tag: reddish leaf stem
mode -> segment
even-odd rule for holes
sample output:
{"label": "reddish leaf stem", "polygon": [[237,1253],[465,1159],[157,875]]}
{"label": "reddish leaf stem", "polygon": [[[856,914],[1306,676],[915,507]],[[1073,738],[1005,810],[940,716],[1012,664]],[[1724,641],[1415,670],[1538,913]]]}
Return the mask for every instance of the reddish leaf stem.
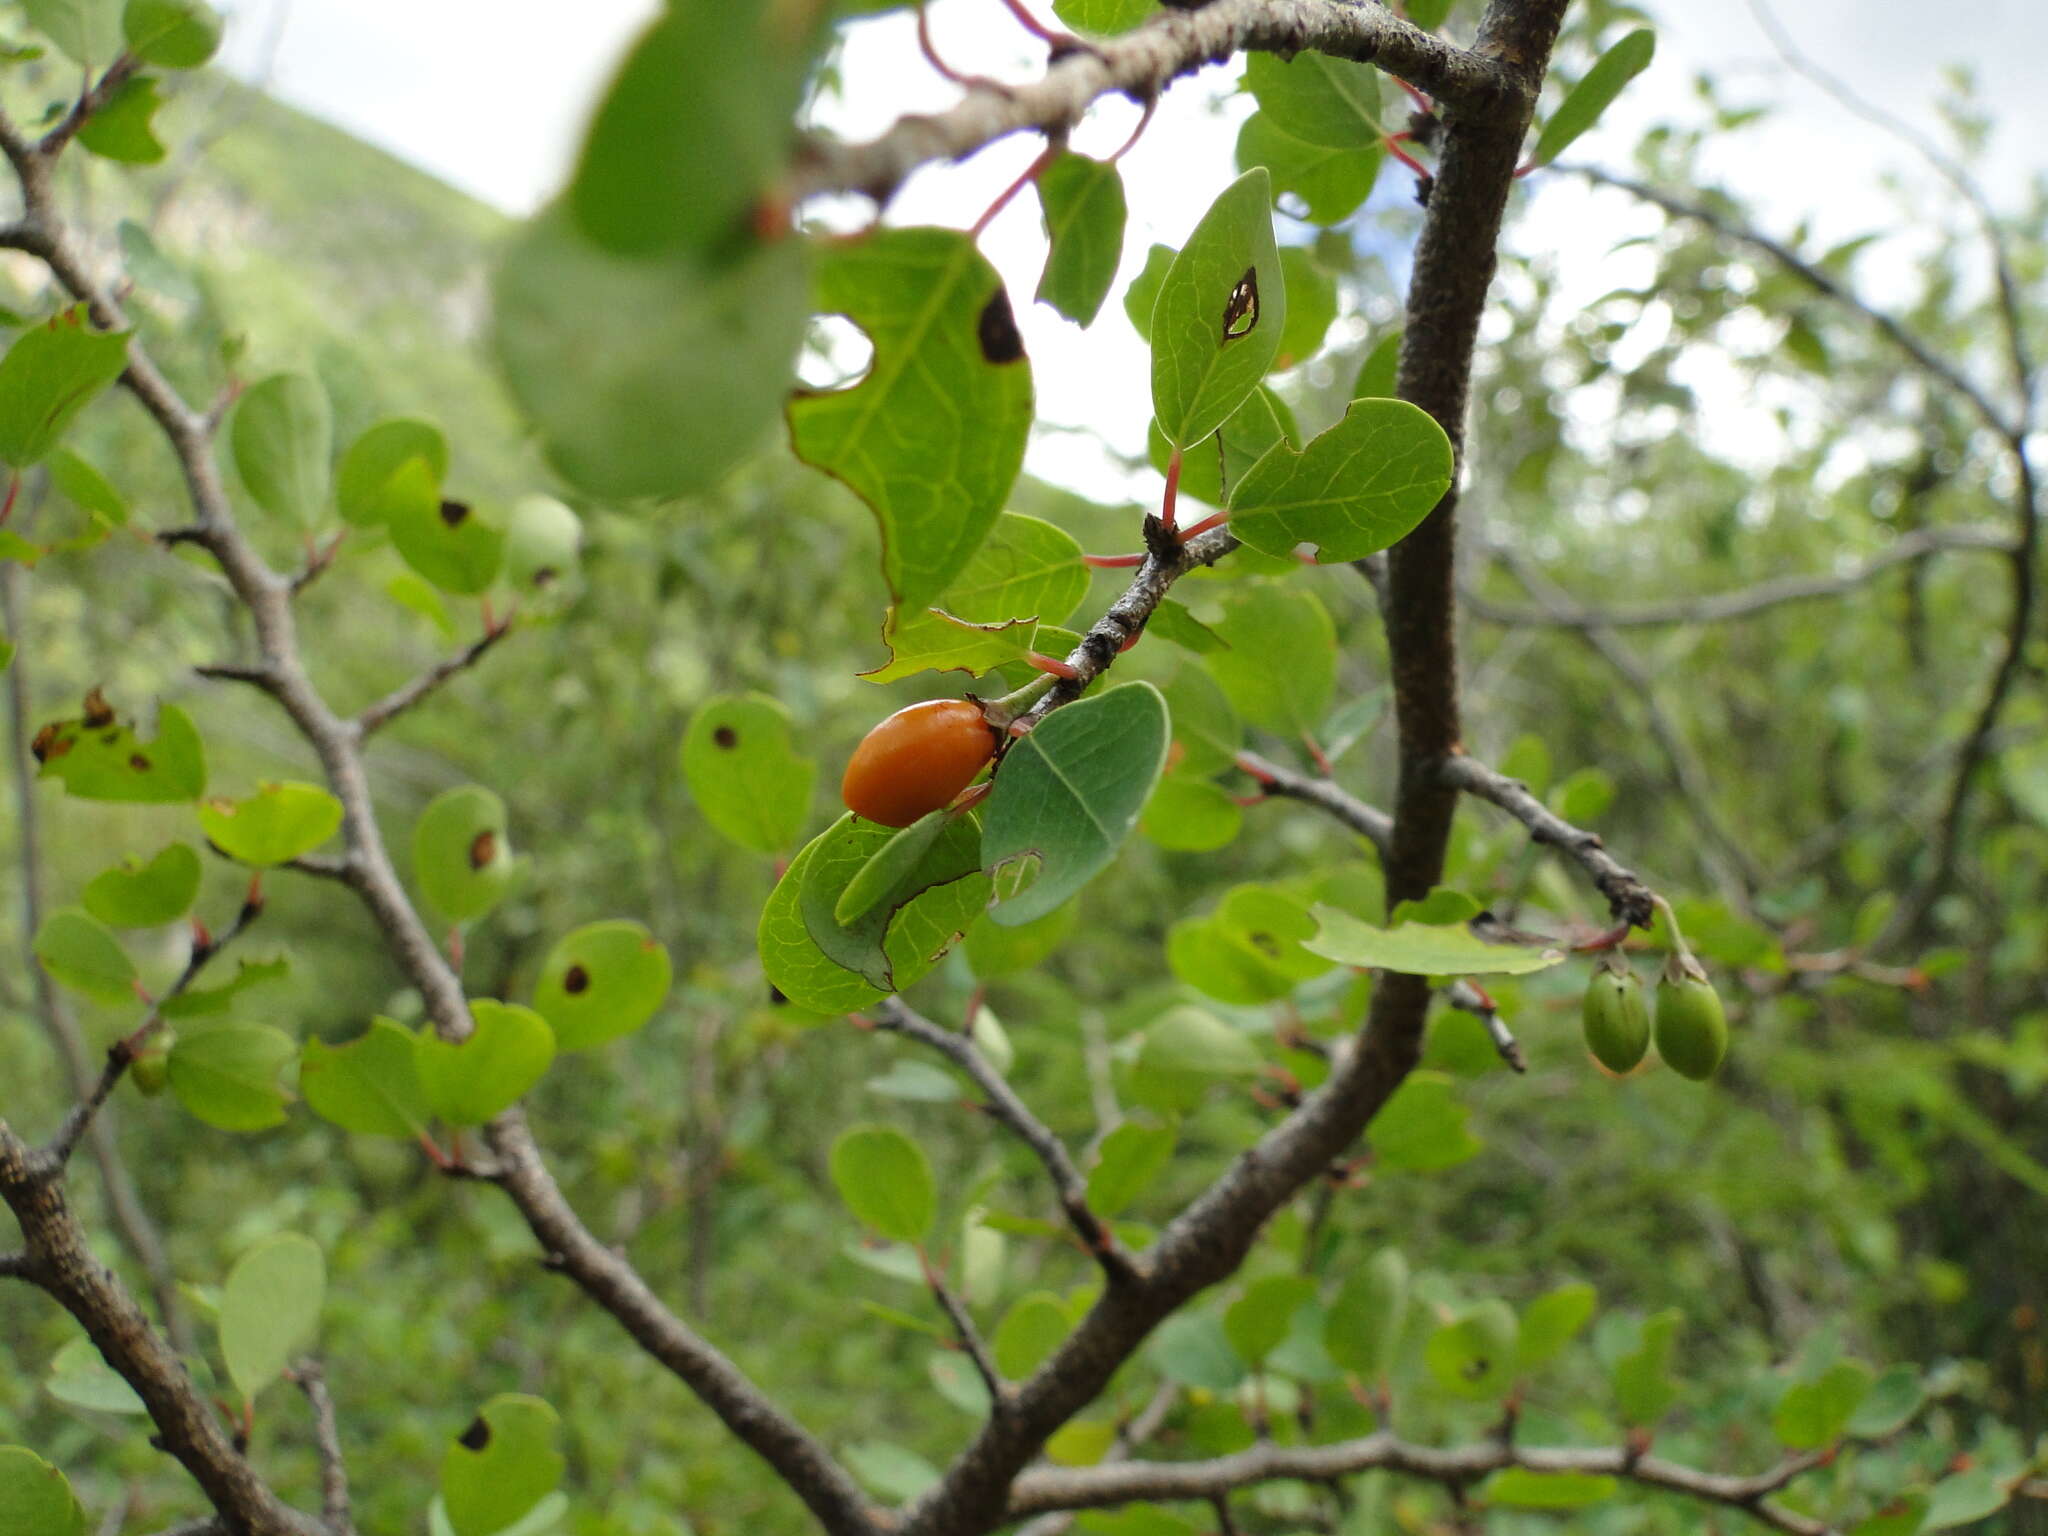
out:
{"label": "reddish leaf stem", "polygon": [[993,220],[1024,187],[1035,182],[1059,153],[1058,145],[1048,142],[1044,149],[1018,177],[997,196],[970,229],[970,236],[978,238]]}
{"label": "reddish leaf stem", "polygon": [[1077,679],[1080,675],[1077,669],[1064,660],[1043,654],[1032,650],[1026,658],[1031,665],[1058,678],[1071,681]]}
{"label": "reddish leaf stem", "polygon": [[1433,179],[1434,172],[1400,147],[1400,142],[1414,138],[1412,133],[1404,131],[1384,138],[1384,144],[1387,152],[1419,176],[1426,179]]}
{"label": "reddish leaf stem", "polygon": [[1143,552],[1123,555],[1093,555],[1085,554],[1081,557],[1084,564],[1097,569],[1134,568],[1141,565],[1147,557]]}
{"label": "reddish leaf stem", "polygon": [[1172,451],[1166,473],[1159,522],[1168,533],[1176,529],[1176,505],[1182,465],[1182,451],[1177,447]]}
{"label": "reddish leaf stem", "polygon": [[1182,531],[1179,536],[1181,542],[1185,543],[1201,534],[1221,525],[1229,519],[1229,511],[1221,511],[1214,514]]}

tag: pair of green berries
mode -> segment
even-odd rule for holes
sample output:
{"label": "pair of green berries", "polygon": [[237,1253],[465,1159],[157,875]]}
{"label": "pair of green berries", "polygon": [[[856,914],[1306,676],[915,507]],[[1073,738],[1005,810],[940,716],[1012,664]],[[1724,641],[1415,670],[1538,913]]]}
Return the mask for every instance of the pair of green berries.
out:
{"label": "pair of green berries", "polygon": [[[1655,1009],[1655,1041],[1660,1057],[1681,1076],[1698,1081],[1712,1077],[1726,1055],[1729,1034],[1722,1002],[1697,961],[1689,953],[1673,952],[1658,981]],[[1645,1058],[1653,1027],[1641,984],[1625,960],[1610,952],[1595,971],[1583,1000],[1582,1019],[1587,1047],[1601,1064],[1617,1074],[1630,1072]]]}

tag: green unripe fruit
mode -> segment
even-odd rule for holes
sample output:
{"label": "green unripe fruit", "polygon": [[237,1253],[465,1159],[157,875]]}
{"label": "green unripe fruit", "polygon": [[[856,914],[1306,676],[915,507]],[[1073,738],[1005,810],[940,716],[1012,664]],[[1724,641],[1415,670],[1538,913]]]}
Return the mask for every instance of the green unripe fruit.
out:
{"label": "green unripe fruit", "polygon": [[1586,1046],[1600,1064],[1616,1074],[1626,1074],[1640,1064],[1649,1046],[1651,1025],[1641,983],[1624,961],[1618,969],[1603,965],[1593,975],[1583,999],[1582,1020]]}
{"label": "green unripe fruit", "polygon": [[155,1097],[163,1092],[168,1083],[168,1052],[160,1049],[137,1055],[130,1066],[130,1074],[139,1092],[148,1097]]}
{"label": "green unripe fruit", "polygon": [[1728,1047],[1728,1030],[1721,999],[1705,977],[1668,966],[1658,986],[1655,1025],[1656,1044],[1660,1055],[1677,1073],[1692,1080],[1706,1080],[1719,1068]]}
{"label": "green unripe fruit", "polygon": [[575,513],[559,501],[543,495],[530,495],[515,502],[506,524],[502,571],[512,586],[523,593],[545,592],[575,574],[579,562],[582,527]]}

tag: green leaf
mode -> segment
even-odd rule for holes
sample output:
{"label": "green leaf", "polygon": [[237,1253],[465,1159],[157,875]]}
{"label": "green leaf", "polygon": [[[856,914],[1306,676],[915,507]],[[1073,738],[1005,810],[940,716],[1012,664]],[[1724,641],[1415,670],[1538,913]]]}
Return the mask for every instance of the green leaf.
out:
{"label": "green leaf", "polygon": [[208,840],[228,856],[248,865],[267,867],[285,863],[317,848],[339,830],[344,813],[340,800],[324,789],[307,783],[269,782],[261,784],[255,794],[238,802],[218,798],[201,803],[197,815]]}
{"label": "green leaf", "polygon": [[833,1184],[855,1218],[883,1238],[916,1244],[924,1241],[937,1214],[937,1189],[931,1167],[921,1147],[903,1132],[884,1125],[863,1125],[846,1130],[834,1141],[828,1161]]}
{"label": "green leaf", "polygon": [[72,61],[90,67],[110,65],[121,47],[121,0],[23,0],[23,8],[31,25],[44,33]]}
{"label": "green leaf", "polygon": [[964,948],[968,962],[977,979],[986,980],[1030,970],[1059,949],[1075,926],[1079,915],[1077,902],[1068,902],[1035,921],[1015,927],[1000,927],[992,923],[976,923],[969,931]]}
{"label": "green leaf", "polygon": [[1220,1001],[1241,1006],[1276,1001],[1289,995],[1299,983],[1330,969],[1330,962],[1302,947],[1317,931],[1316,921],[1297,898],[1273,888],[1249,885],[1233,888],[1210,917],[1184,920],[1170,929],[1168,959],[1175,976]]}
{"label": "green leaf", "polygon": [[960,1081],[944,1070],[924,1062],[907,1060],[894,1063],[888,1072],[869,1079],[863,1085],[868,1091],[884,1097],[927,1103],[956,1103],[964,1096]]}
{"label": "green leaf", "polygon": [[1326,609],[1313,594],[1293,586],[1262,582],[1231,594],[1221,620],[1213,627],[1228,647],[1205,657],[1204,663],[1239,714],[1253,726],[1293,739],[1317,728],[1327,715],[1335,683],[1336,629]]}
{"label": "green leaf", "polygon": [[1321,924],[1321,932],[1304,947],[1342,964],[1391,970],[1410,975],[1443,976],[1532,973],[1559,964],[1566,956],[1559,950],[1486,943],[1461,924],[1444,928],[1406,922],[1390,929],[1372,926],[1334,907],[1318,904],[1312,911]]}
{"label": "green leaf", "polygon": [[1209,852],[1233,842],[1242,828],[1243,810],[1231,796],[1214,783],[1177,773],[1162,777],[1141,814],[1141,828],[1146,838],[1162,848],[1185,852]]}
{"label": "green leaf", "polygon": [[1518,1366],[1526,1371],[1553,1360],[1582,1329],[1594,1312],[1597,1298],[1594,1286],[1579,1281],[1556,1288],[1536,1298],[1523,1311],[1520,1327]]}
{"label": "green leaf", "polygon": [[1484,1300],[1456,1320],[1433,1330],[1425,1346],[1424,1359],[1432,1378],[1447,1391],[1462,1397],[1487,1398],[1503,1396],[1513,1384],[1518,1326],[1512,1308],[1498,1299]]}
{"label": "green leaf", "polygon": [[1292,245],[1279,248],[1280,260],[1288,296],[1287,317],[1273,369],[1281,372],[1306,363],[1321,351],[1331,325],[1337,319],[1338,301],[1335,281],[1306,248]]}
{"label": "green leaf", "polygon": [[793,23],[793,13],[763,0],[727,0],[723,4],[673,5],[637,40],[596,109],[567,198],[581,232],[600,248],[625,256],[667,255],[711,269],[751,243],[753,214],[770,182],[785,171],[794,136],[793,124],[810,58],[811,28]]}
{"label": "green leaf", "polygon": [[364,1034],[344,1045],[334,1047],[314,1038],[306,1042],[301,1058],[298,1088],[312,1112],[345,1130],[359,1134],[411,1140],[425,1134],[429,1113],[418,1075],[413,1033],[388,1018],[376,1017]]}
{"label": "green leaf", "polygon": [[261,509],[305,529],[323,516],[329,492],[332,443],[331,413],[326,393],[317,380],[301,374],[277,374],[250,387],[238,400],[231,427],[231,447],[245,490]]}
{"label": "green leaf", "polygon": [[33,941],[34,955],[45,971],[60,984],[104,1004],[117,1005],[135,1000],[136,967],[110,929],[82,908],[64,908],[51,912],[38,928]]}
{"label": "green leaf", "polygon": [[1153,1364],[1169,1379],[1188,1387],[1219,1393],[1232,1391],[1244,1378],[1247,1370],[1232,1348],[1217,1317],[1184,1311],[1169,1317],[1154,1333],[1146,1351]]}
{"label": "green leaf", "polygon": [[1883,1438],[1900,1430],[1920,1412],[1926,1397],[1919,1369],[1911,1365],[1894,1365],[1878,1376],[1848,1422],[1847,1433],[1862,1438]]}
{"label": "green leaf", "polygon": [[[892,993],[910,984],[896,973],[896,957],[901,948],[897,926],[926,894],[944,890],[958,931],[963,931],[986,902],[990,882],[981,871],[980,831],[972,816],[939,817],[932,840],[921,850],[909,829],[893,833],[849,814],[834,825],[806,873],[798,908],[810,939],[831,962],[863,977],[872,986]],[[844,901],[877,859],[885,859],[892,847],[911,857],[894,859],[875,878],[889,880],[881,895]],[[924,931],[918,956],[942,954],[952,944],[953,932]],[[850,908],[866,903],[855,920],[842,924],[835,914],[842,903]],[[911,920],[912,931],[930,926],[922,918]]]}
{"label": "green leaf", "polygon": [[53,1358],[43,1388],[53,1399],[89,1412],[126,1416],[147,1416],[148,1408],[127,1381],[112,1368],[89,1338],[78,1337],[65,1344]]}
{"label": "green leaf", "polygon": [[504,535],[494,521],[468,502],[436,496],[430,465],[422,458],[409,459],[387,482],[384,508],[394,547],[410,567],[440,590],[459,595],[475,595],[486,591],[497,577],[502,562]]}
{"label": "green leaf", "polygon": [[1152,335],[1152,318],[1158,295],[1177,254],[1175,249],[1155,242],[1148,250],[1146,264],[1127,288],[1123,301],[1126,314],[1141,340],[1150,343]]}
{"label": "green leaf", "polygon": [[898,831],[864,863],[840,893],[831,913],[833,927],[843,927],[855,924],[893,892],[901,890],[953,819],[942,809],[930,813]]}
{"label": "green leaf", "polygon": [[[1209,776],[1231,767],[1243,745],[1243,730],[1231,703],[1209,672],[1200,666],[1183,666],[1163,691],[1170,712],[1173,742],[1181,751],[1172,771],[1182,775]],[[1157,629],[1158,614],[1148,628]]]}
{"label": "green leaf", "polygon": [[1125,32],[1157,13],[1157,0],[1053,0],[1053,12],[1066,25],[1077,30],[1106,35]]}
{"label": "green leaf", "polygon": [[835,390],[797,392],[787,407],[793,446],[798,457],[844,482],[867,502],[881,527],[884,577],[899,610],[924,609],[952,583],[994,525],[1017,478],[1034,411],[1031,371],[1001,279],[967,234],[946,228],[885,229],[828,247],[819,260],[816,309],[847,317],[865,333],[873,348],[872,364],[856,383]]}
{"label": "green leaf", "polygon": [[108,101],[78,129],[78,144],[95,154],[123,164],[152,165],[164,161],[169,150],[155,134],[154,115],[163,102],[155,77],[138,75],[122,84]]}
{"label": "green leaf", "polygon": [[899,1503],[915,1499],[939,1480],[940,1472],[929,1461],[904,1447],[888,1442],[866,1441],[847,1446],[842,1454],[847,1466],[863,1484],[882,1498]]}
{"label": "green leaf", "polygon": [[1127,210],[1122,179],[1115,164],[1064,151],[1043,170],[1036,182],[1050,249],[1036,297],[1083,327],[1093,324],[1112,285],[1121,259]]}
{"label": "green leaf", "polygon": [[227,983],[211,987],[192,987],[174,997],[163,998],[158,1005],[160,1012],[165,1019],[197,1018],[226,1012],[236,997],[247,990],[281,979],[290,973],[289,960],[280,955],[267,960],[240,959],[237,963],[234,977]]}
{"label": "green leaf", "polygon": [[1409,1267],[1401,1251],[1385,1247],[1347,1277],[1326,1315],[1323,1342],[1334,1363],[1368,1382],[1377,1381],[1390,1370],[1397,1356],[1408,1313]]}
{"label": "green leaf", "polygon": [[1315,1297],[1315,1282],[1308,1276],[1285,1274],[1264,1277],[1251,1283],[1244,1292],[1225,1312],[1223,1324],[1225,1335],[1237,1355],[1256,1369],[1287,1338],[1295,1312]]}
{"label": "green leaf", "polygon": [[1924,1533],[1974,1524],[2003,1508],[2011,1499],[2011,1489],[1995,1477],[1988,1468],[1976,1467],[1950,1475],[1937,1482],[1931,1491],[1924,1520],[1919,1529]]}
{"label": "green leaf", "polygon": [[[1245,474],[1287,438],[1288,417],[1283,417],[1284,406],[1268,386],[1262,384],[1250,394],[1218,431],[1183,455],[1180,494],[1221,510]],[[1164,476],[1169,467],[1173,450],[1156,420],[1148,427],[1148,454],[1155,468]]]}
{"label": "green leaf", "polygon": [[1325,148],[1357,150],[1377,148],[1383,141],[1380,73],[1372,66],[1308,49],[1287,59],[1274,52],[1252,52],[1247,59],[1244,81],[1263,113],[1278,129],[1305,143]]}
{"label": "green leaf", "polygon": [[441,1501],[455,1536],[498,1536],[531,1512],[561,1484],[567,1465],[556,1444],[561,1421],[552,1406],[534,1396],[503,1393],[485,1403],[474,1421],[447,1445],[441,1464]]}
{"label": "green leaf", "polygon": [[740,846],[767,855],[790,847],[800,834],[809,809],[816,772],[816,763],[795,751],[790,713],[778,700],[760,693],[716,696],[706,701],[693,717],[679,755],[684,778],[701,811],[716,830]]}
{"label": "green leaf", "polygon": [[[429,421],[407,418],[394,418],[377,423],[357,437],[342,458],[336,481],[336,502],[343,520],[355,527],[383,526],[401,512],[416,511],[423,506],[438,510],[441,484],[448,469],[448,443],[440,428]],[[416,460],[422,467],[403,474]]]}
{"label": "green leaf", "polygon": [[1604,52],[1588,73],[1571,89],[1542,129],[1530,161],[1537,165],[1549,164],[1582,133],[1590,129],[1625,87],[1652,62],[1655,49],[1655,34],[1648,28],[1637,28]]}
{"label": "green leaf", "polygon": [[504,802],[493,792],[478,785],[464,785],[441,793],[424,808],[414,829],[413,846],[415,878],[425,899],[447,920],[458,923],[474,922],[493,909],[509,890],[514,870]]}
{"label": "green leaf", "polygon": [[1324,225],[1340,223],[1357,211],[1372,191],[1385,156],[1377,140],[1369,147],[1331,148],[1310,143],[1283,130],[1266,112],[1256,112],[1243,123],[1235,146],[1236,165],[1241,172],[1263,165],[1271,176],[1276,203],[1287,194],[1294,194],[1309,222]]}
{"label": "green leaf", "polygon": [[1029,734],[1015,741],[1003,758],[986,806],[982,853],[984,865],[995,876],[999,898],[989,914],[996,923],[1010,927],[1033,920],[1059,906],[1108,865],[1134,825],[1164,765],[1170,726],[1164,699],[1150,684],[1136,683],[1086,697],[1046,715]]}
{"label": "green leaf", "polygon": [[192,1033],[181,1033],[171,1048],[167,1062],[170,1087],[182,1106],[203,1123],[229,1132],[254,1132],[283,1124],[291,1093],[278,1082],[281,1071],[298,1056],[298,1046],[289,1035],[267,1025],[223,1024]]}
{"label": "green leaf", "polygon": [[588,1049],[638,1031],[655,1014],[668,994],[673,974],[668,952],[643,924],[628,920],[611,920],[585,925],[562,938],[548,954],[535,985],[532,1005],[552,1029],[558,1052]]}
{"label": "green leaf", "polygon": [[57,490],[82,510],[111,526],[124,526],[129,519],[130,505],[97,468],[68,448],[58,448],[48,457],[51,479]]}
{"label": "green leaf", "polygon": [[1176,447],[1189,449],[1223,425],[1272,366],[1286,322],[1286,285],[1271,228],[1271,178],[1263,168],[1254,168],[1228,187],[1208,210],[1166,272],[1151,318],[1153,406],[1161,430]]}
{"label": "green leaf", "polygon": [[1811,1379],[1791,1383],[1773,1410],[1772,1427],[1780,1443],[1794,1450],[1815,1450],[1837,1441],[1872,1387],[1873,1373],[1861,1361],[1839,1360]]}
{"label": "green leaf", "polygon": [[1071,1332],[1072,1323],[1060,1299],[1051,1293],[1042,1291],[1027,1294],[1009,1307],[998,1324],[990,1344],[998,1371],[1008,1380],[1023,1381],[1049,1359]]}
{"label": "green leaf", "polygon": [[204,64],[213,56],[220,43],[223,27],[221,16],[202,0],[128,0],[122,15],[122,28],[128,51],[147,64],[176,69],[192,69]]}
{"label": "green leaf", "polygon": [[23,1446],[0,1446],[0,1528],[13,1536],[83,1536],[86,1526],[84,1513],[62,1473]]}
{"label": "green leaf", "polygon": [[1361,366],[1352,390],[1352,398],[1392,398],[1396,395],[1398,371],[1403,333],[1398,329],[1384,335],[1375,345]]}
{"label": "green leaf", "polygon": [[1384,549],[1403,538],[1427,516],[1451,485],[1454,459],[1448,439],[1436,422],[1419,408],[1399,400],[1355,400],[1341,421],[1297,453],[1282,443],[1244,474],[1233,492],[1231,527],[1247,545],[1274,555],[1288,555],[1299,542],[1316,543],[1319,563],[1350,561]]}
{"label": "green leaf", "polygon": [[188,911],[196,897],[202,873],[199,857],[189,844],[174,841],[145,863],[132,857],[92,878],[80,896],[87,912],[110,926],[141,928],[169,923]]}
{"label": "green leaf", "polygon": [[571,484],[605,499],[681,496],[709,488],[759,447],[787,391],[808,318],[806,242],[792,237],[768,242],[710,273],[683,257],[630,258],[605,251],[578,230],[561,204],[540,213],[510,249],[496,277],[494,346],[513,397],[539,431],[549,461]]}
{"label": "green leaf", "polygon": [[317,1333],[326,1280],[324,1260],[319,1246],[303,1235],[282,1232],[256,1242],[233,1266],[222,1289],[217,1320],[222,1355],[230,1379],[248,1403],[282,1376],[294,1357],[310,1347]]}
{"label": "green leaf", "polygon": [[890,682],[926,669],[963,670],[977,675],[1020,658],[1034,645],[1035,621],[1056,625],[1068,617],[1086,594],[1090,579],[1078,541],[1065,531],[1039,519],[1005,512],[956,578],[929,609],[912,612],[892,610],[883,635],[894,657],[888,665],[860,674],[874,683]]}
{"label": "green leaf", "polygon": [[1380,1168],[1434,1173],[1468,1160],[1484,1145],[1467,1129],[1468,1110],[1453,1097],[1451,1077],[1441,1072],[1419,1070],[1411,1072],[1373,1118],[1366,1136]]}
{"label": "green leaf", "polygon": [[1132,1074],[1131,1093],[1135,1102],[1168,1114],[1195,1108],[1217,1080],[1253,1078],[1262,1070],[1262,1057],[1248,1036],[1200,1008],[1182,1004],[1167,1010],[1145,1028]]}
{"label": "green leaf", "polygon": [[1614,783],[1604,771],[1594,766],[1574,772],[1553,790],[1550,798],[1564,819],[1580,823],[1598,820],[1612,803],[1616,792]]}
{"label": "green leaf", "polygon": [[24,330],[0,360],[0,459],[18,471],[40,461],[53,450],[78,414],[118,378],[127,366],[127,333],[106,333],[95,329],[83,304],[59,312],[47,321]]}
{"label": "green leaf", "polygon": [[475,1028],[461,1043],[446,1042],[430,1030],[414,1036],[415,1071],[428,1110],[451,1126],[481,1125],[515,1103],[543,1077],[556,1052],[555,1039],[545,1019],[529,1008],[487,999],[473,999],[469,1005]]}
{"label": "green leaf", "polygon": [[1171,1121],[1156,1124],[1133,1118],[1118,1125],[1099,1145],[1096,1163],[1087,1176],[1086,1202],[1091,1211],[1104,1220],[1115,1217],[1145,1193],[1169,1163],[1177,1138],[1177,1125]]}
{"label": "green leaf", "polygon": [[1668,1309],[1643,1321],[1639,1345],[1616,1360],[1611,1371],[1620,1415],[1626,1424],[1649,1429],[1662,1417],[1676,1396],[1677,1389],[1669,1374],[1669,1366],[1682,1316],[1676,1309]]}
{"label": "green leaf", "polygon": [[1478,1496],[1487,1505],[1536,1509],[1576,1509],[1613,1497],[1619,1486],[1614,1476],[1585,1473],[1545,1473],[1517,1467],[1502,1468],[1478,1488]]}
{"label": "green leaf", "polygon": [[130,725],[116,723],[110,716],[90,711],[81,719],[53,722],[37,733],[35,754],[40,764],[38,778],[54,778],[63,783],[68,794],[82,799],[135,803],[169,803],[195,800],[204,790],[206,779],[202,743],[188,716],[175,705],[165,704],[159,708],[157,737],[144,742]]}

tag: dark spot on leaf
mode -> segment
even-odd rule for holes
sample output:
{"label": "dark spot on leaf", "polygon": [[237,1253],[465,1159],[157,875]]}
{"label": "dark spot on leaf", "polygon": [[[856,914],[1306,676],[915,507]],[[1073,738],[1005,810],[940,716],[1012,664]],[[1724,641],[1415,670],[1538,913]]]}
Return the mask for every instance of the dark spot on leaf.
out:
{"label": "dark spot on leaf", "polygon": [[723,750],[730,750],[738,745],[738,733],[730,725],[720,725],[714,731],[713,738],[715,745]]}
{"label": "dark spot on leaf", "polygon": [[580,964],[570,966],[563,979],[563,990],[570,995],[579,995],[588,989],[589,983],[588,971]]}
{"label": "dark spot on leaf", "polygon": [[771,983],[768,988],[770,1005],[778,1007],[786,1005],[790,999],[777,987]]}
{"label": "dark spot on leaf", "polygon": [[477,1416],[458,1438],[458,1443],[464,1448],[473,1452],[480,1452],[488,1446],[491,1439],[491,1428],[483,1417]]}
{"label": "dark spot on leaf", "polygon": [[1465,1365],[1462,1369],[1462,1374],[1466,1379],[1475,1381],[1482,1378],[1487,1374],[1491,1367],[1490,1359],[1483,1357],[1476,1357]]}
{"label": "dark spot on leaf", "polygon": [[1277,958],[1281,952],[1281,946],[1273,936],[1264,932],[1251,932],[1247,937],[1252,946],[1269,957]]}
{"label": "dark spot on leaf", "polygon": [[558,579],[558,572],[552,567],[543,567],[536,570],[532,576],[532,584],[539,589],[550,585]]}
{"label": "dark spot on leaf", "polygon": [[143,754],[139,752],[130,755],[128,762],[129,767],[138,772],[147,772],[153,767],[152,762]]}
{"label": "dark spot on leaf", "polygon": [[121,733],[117,728],[106,732],[101,739],[104,746],[115,746],[121,739]]}
{"label": "dark spot on leaf", "polygon": [[106,701],[100,688],[94,687],[85,696],[83,703],[83,724],[87,730],[96,730],[112,724],[115,718],[114,711]]}
{"label": "dark spot on leaf", "polygon": [[1259,319],[1259,294],[1256,267],[1248,267],[1232,290],[1224,308],[1222,320],[1222,343],[1227,344],[1248,334],[1256,327]]}
{"label": "dark spot on leaf", "polygon": [[497,845],[497,835],[492,829],[486,829],[476,834],[469,847],[468,858],[472,870],[482,870],[494,861]]}
{"label": "dark spot on leaf", "polygon": [[469,515],[470,509],[468,504],[445,498],[440,504],[439,515],[444,524],[451,529],[460,527]]}
{"label": "dark spot on leaf", "polygon": [[54,755],[61,755],[63,750],[68,750],[68,741],[59,748],[60,724],[53,722],[40,727],[33,739],[31,746],[32,754],[39,763],[46,761]]}
{"label": "dark spot on leaf", "polygon": [[989,363],[999,365],[1015,362],[1024,357],[1024,347],[1006,290],[999,286],[982,309],[978,322],[978,339],[981,352]]}

